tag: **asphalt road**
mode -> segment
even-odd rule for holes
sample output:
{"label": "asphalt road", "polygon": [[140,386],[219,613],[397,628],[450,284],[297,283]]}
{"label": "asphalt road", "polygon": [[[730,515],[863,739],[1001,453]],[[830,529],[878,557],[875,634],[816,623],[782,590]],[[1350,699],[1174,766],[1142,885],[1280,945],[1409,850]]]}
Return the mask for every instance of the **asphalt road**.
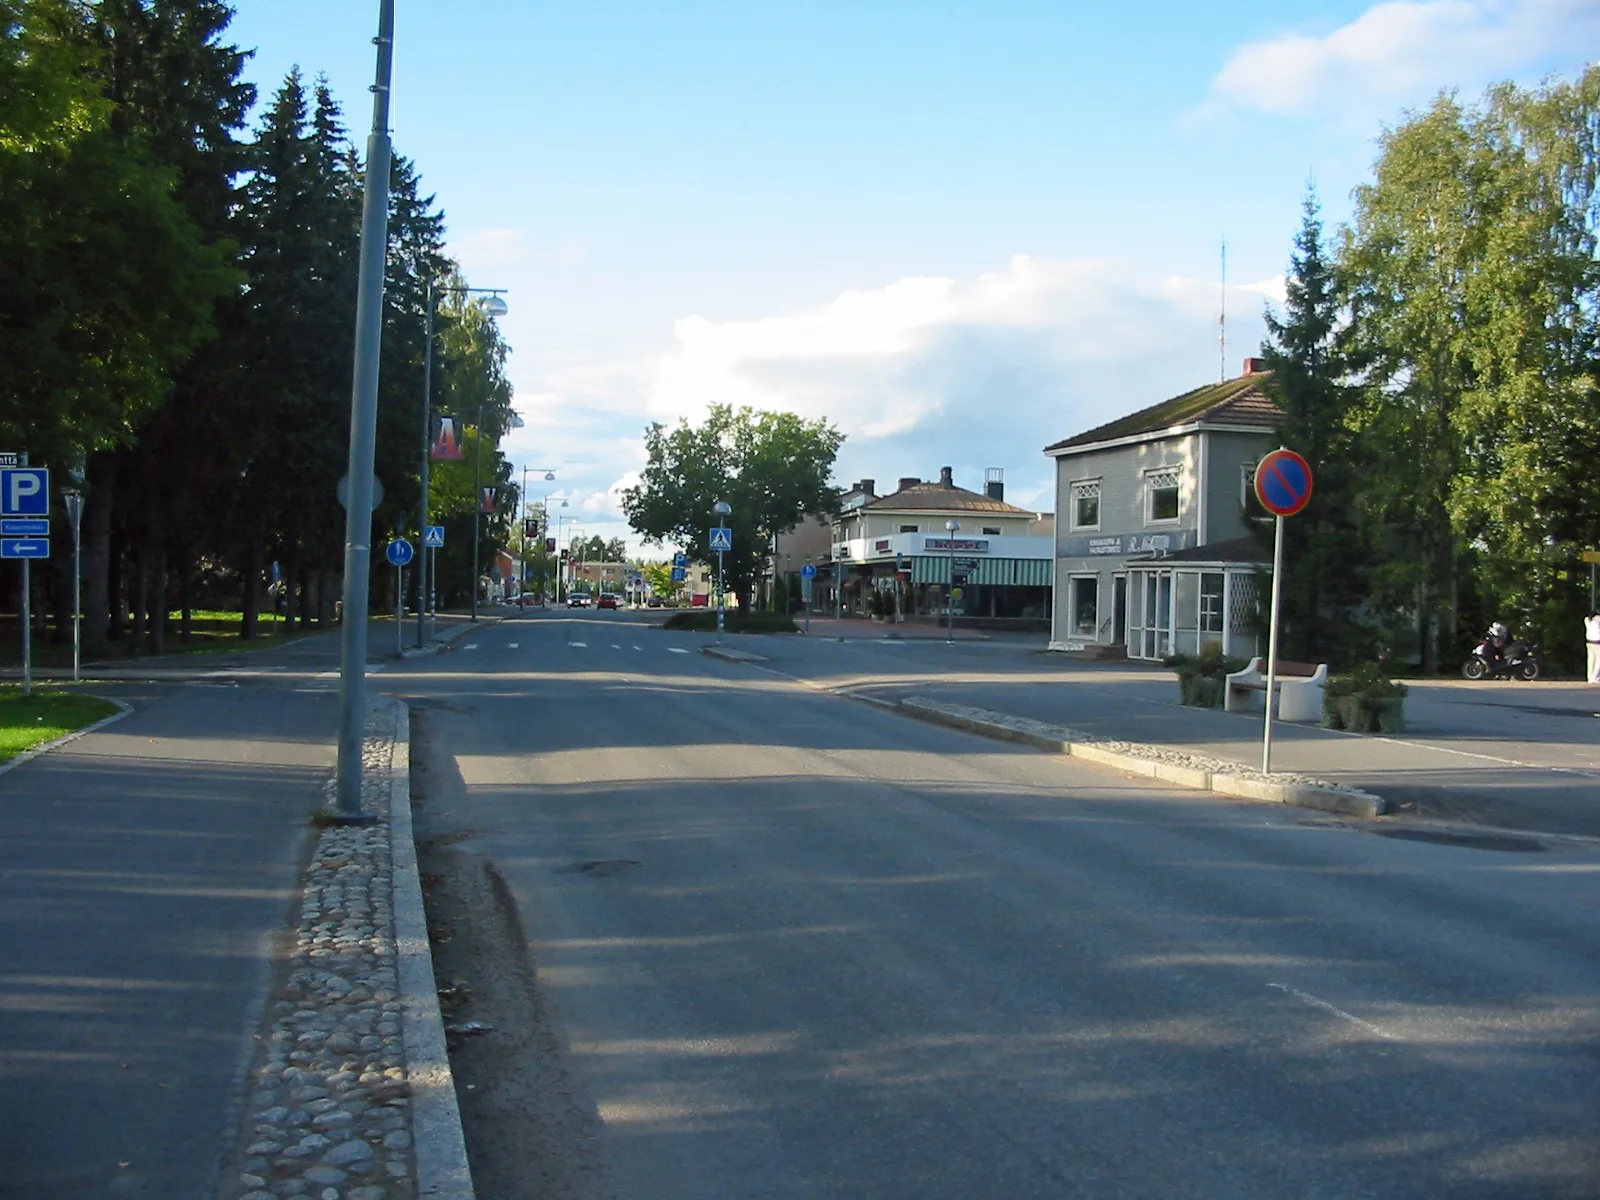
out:
{"label": "asphalt road", "polygon": [[[629,613],[546,614],[489,625],[438,658],[390,667],[381,684],[417,701],[421,838],[485,862],[530,957],[528,1011],[544,1028],[492,1031],[474,1043],[545,1075],[545,1123],[522,1140],[484,1138],[471,1124],[518,1119],[494,1088],[529,1088],[511,1069],[462,1096],[471,1146],[499,1146],[479,1185],[485,1200],[519,1195],[509,1145],[550,1197],[1538,1197],[1600,1194],[1600,849],[1524,837],[1443,846],[1404,824],[1372,829],[1295,810],[1220,801],[918,723],[765,671],[696,654],[706,638],[649,630]],[[932,655],[939,644],[883,652]]]}

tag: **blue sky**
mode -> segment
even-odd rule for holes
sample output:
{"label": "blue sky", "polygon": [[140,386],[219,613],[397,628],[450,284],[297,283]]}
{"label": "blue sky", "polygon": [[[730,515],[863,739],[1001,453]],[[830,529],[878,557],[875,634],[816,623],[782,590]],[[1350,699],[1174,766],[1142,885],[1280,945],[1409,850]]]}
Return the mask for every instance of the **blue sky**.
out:
{"label": "blue sky", "polygon": [[[1393,3],[960,3],[537,3],[521,0],[397,1],[395,147],[415,161],[447,215],[451,248],[474,284],[510,288],[511,373],[526,426],[504,445],[515,463],[552,468],[585,532],[627,536],[615,496],[643,463],[642,428],[726,400],[825,416],[848,433],[837,476],[889,480],[955,466],[957,482],[976,487],[986,466],[1006,467],[1009,500],[1051,507],[1045,443],[1218,377],[1219,240],[1228,238],[1228,373],[1260,342],[1262,306],[1279,290],[1307,179],[1315,179],[1330,224],[1347,215],[1349,191],[1367,176],[1380,130],[1445,87],[1476,95],[1489,81],[1573,74],[1600,43],[1597,0],[1427,0]],[[327,74],[357,137],[369,126],[377,0],[238,0],[233,39],[258,52],[248,71],[266,96],[292,66]]]}

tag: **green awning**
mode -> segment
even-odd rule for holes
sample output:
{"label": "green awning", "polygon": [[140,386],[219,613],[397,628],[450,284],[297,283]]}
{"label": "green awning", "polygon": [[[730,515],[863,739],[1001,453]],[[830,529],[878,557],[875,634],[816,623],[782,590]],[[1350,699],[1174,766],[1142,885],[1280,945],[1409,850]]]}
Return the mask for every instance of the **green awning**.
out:
{"label": "green awning", "polygon": [[[1052,561],[1047,559],[987,558],[977,557],[971,561],[976,564],[967,571],[969,584],[975,585],[1048,587],[1052,585]],[[950,559],[944,556],[917,556],[912,559],[912,583],[943,584],[950,582]]]}

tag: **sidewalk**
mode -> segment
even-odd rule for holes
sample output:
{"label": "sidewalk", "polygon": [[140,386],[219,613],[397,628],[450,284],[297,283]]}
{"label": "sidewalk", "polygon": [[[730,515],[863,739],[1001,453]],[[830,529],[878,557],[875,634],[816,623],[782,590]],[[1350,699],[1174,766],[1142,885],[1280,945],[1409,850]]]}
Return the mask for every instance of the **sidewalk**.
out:
{"label": "sidewalk", "polygon": [[334,761],[337,699],[325,693],[230,686],[121,685],[100,688],[134,704],[133,713],[0,776],[0,1066],[0,1199],[77,1200],[91,1195],[150,1200],[265,1200],[332,1187],[343,1200],[394,1200],[421,1194],[471,1200],[411,847],[405,706],[374,695],[366,742],[365,802],[379,824],[314,831],[308,817],[324,808]]}
{"label": "sidewalk", "polygon": [[[945,640],[951,638],[963,642],[982,642],[991,640],[989,634],[956,626],[953,635],[943,626],[935,627],[924,624],[908,622],[875,622],[869,619],[848,617],[842,619],[813,615],[809,618],[809,636],[850,640]],[[807,627],[806,614],[800,613],[793,616],[796,624],[803,632]]]}
{"label": "sidewalk", "polygon": [[[1408,732],[1396,736],[1359,735],[1327,730],[1314,725],[1274,723],[1272,769],[1311,776],[1383,795],[1398,814],[1600,838],[1600,696],[1566,695],[1582,685],[1526,685],[1516,697],[1456,690],[1446,680],[1415,685],[1407,704]],[[1263,714],[1233,714],[1178,705],[1174,678],[1164,673],[1083,664],[1045,674],[1033,670],[989,677],[971,673],[958,680],[919,679],[866,685],[860,693],[901,699],[917,695],[1077,729],[1102,737],[1151,744],[1259,768],[1262,760]],[[1527,719],[1526,731],[1516,732],[1512,720],[1520,710]],[[1464,698],[1478,703],[1461,711]],[[1486,731],[1498,724],[1498,738]]]}

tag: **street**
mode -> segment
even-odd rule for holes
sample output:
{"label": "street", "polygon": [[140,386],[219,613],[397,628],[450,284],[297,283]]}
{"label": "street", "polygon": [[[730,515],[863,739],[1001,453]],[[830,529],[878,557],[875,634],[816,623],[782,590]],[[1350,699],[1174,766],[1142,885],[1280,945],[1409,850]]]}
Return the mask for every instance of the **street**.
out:
{"label": "street", "polygon": [[[1600,1187],[1600,960],[1593,932],[1600,848],[1581,842],[1512,837],[1478,847],[1418,841],[1411,825],[1368,825],[1275,806],[1221,801],[908,720],[787,677],[830,674],[839,644],[783,639],[781,672],[700,655],[709,637],[661,632],[628,613],[558,611],[483,626],[439,658],[392,666],[377,685],[414,703],[416,837],[433,886],[440,983],[455,996],[451,1018],[492,1027],[458,1037],[454,1065],[480,1197],[949,1196],[1593,1196]],[[877,650],[934,679],[950,648],[936,642]]]}

